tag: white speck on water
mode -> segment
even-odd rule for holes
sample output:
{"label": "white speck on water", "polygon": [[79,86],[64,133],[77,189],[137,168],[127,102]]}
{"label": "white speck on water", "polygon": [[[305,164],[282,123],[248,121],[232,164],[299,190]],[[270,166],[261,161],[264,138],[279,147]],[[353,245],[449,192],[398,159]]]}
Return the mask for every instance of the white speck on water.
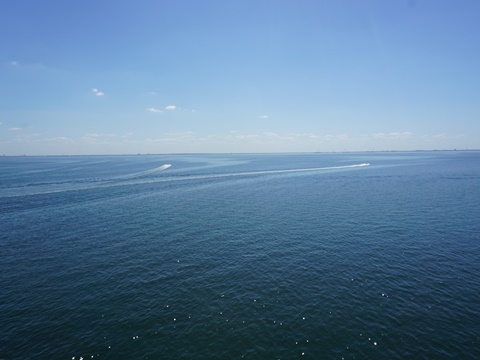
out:
{"label": "white speck on water", "polygon": [[302,354],[302,356],[306,354],[303,352],[302,352],[301,356]]}
{"label": "white speck on water", "polygon": [[303,317],[303,321],[304,320],[307,318]]}
{"label": "white speck on water", "polygon": [[176,321],[176,318],[173,318],[174,321]]}
{"label": "white speck on water", "polygon": [[375,347],[377,344],[377,342],[374,342]]}

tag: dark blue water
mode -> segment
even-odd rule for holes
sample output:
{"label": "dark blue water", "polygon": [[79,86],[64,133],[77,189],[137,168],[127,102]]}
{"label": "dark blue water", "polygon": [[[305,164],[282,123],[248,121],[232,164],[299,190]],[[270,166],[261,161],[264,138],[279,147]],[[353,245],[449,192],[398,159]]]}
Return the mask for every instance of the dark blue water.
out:
{"label": "dark blue water", "polygon": [[194,155],[0,158],[0,358],[111,359],[415,359],[480,358],[480,152],[421,152],[409,153],[238,155]]}

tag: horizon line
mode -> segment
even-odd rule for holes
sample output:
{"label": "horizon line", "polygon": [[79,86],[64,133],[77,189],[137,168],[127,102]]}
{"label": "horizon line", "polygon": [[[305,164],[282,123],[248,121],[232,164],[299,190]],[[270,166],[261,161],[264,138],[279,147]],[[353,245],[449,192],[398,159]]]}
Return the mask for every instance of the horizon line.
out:
{"label": "horizon line", "polygon": [[305,151],[269,152],[189,152],[181,153],[183,152],[165,153],[127,153],[105,154],[40,154],[36,155],[32,154],[2,155],[0,157],[66,157],[89,156],[148,156],[171,155],[248,155],[263,154],[267,155],[284,154],[339,154],[362,153],[396,153],[419,152],[475,152],[480,151],[480,149],[427,149],[429,150],[421,149],[414,150],[365,150],[343,151],[313,151],[309,152]]}

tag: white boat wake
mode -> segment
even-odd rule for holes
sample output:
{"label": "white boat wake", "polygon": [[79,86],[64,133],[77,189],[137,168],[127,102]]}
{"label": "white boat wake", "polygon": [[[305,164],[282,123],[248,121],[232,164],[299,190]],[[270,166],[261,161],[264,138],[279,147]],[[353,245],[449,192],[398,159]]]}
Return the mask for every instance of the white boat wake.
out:
{"label": "white boat wake", "polygon": [[325,167],[311,168],[291,169],[275,170],[255,171],[251,172],[227,173],[192,176],[174,179],[177,180],[202,179],[229,177],[246,176],[255,175],[278,174],[287,173],[306,172],[310,172],[326,170],[346,169],[353,168],[369,166],[369,163],[363,163],[359,164],[338,166]]}
{"label": "white boat wake", "polygon": [[144,177],[156,174],[169,168],[173,165],[170,164],[165,164],[161,166],[156,168],[141,172],[126,175],[117,177],[114,179],[119,180],[126,180]]}
{"label": "white boat wake", "polygon": [[159,177],[149,176],[163,171],[171,167],[171,164],[165,164],[159,167],[145,171],[122,176],[98,181],[80,186],[74,186],[55,190],[42,188],[35,191],[24,193],[26,192],[4,196],[0,194],[0,198],[5,197],[30,196],[32,195],[83,190],[124,186],[139,185],[149,183],[157,183],[179,181],[186,181],[212,179],[232,177],[244,177],[260,175],[296,173],[322,171],[348,169],[359,168],[369,166],[369,163],[363,163],[359,164],[311,168],[290,169],[270,170],[230,173],[207,174],[201,175],[182,175]]}

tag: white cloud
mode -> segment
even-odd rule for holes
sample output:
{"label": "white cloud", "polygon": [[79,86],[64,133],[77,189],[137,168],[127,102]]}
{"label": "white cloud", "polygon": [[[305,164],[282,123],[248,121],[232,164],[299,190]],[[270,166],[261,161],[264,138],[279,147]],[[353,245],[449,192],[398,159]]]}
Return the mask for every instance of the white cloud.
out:
{"label": "white cloud", "polygon": [[193,132],[191,131],[184,131],[186,132],[181,132],[167,133],[166,135],[172,136],[173,135],[188,136],[193,135]]}
{"label": "white cloud", "polygon": [[164,111],[156,108],[147,108],[146,111],[153,113],[159,113]]}
{"label": "white cloud", "polygon": [[100,136],[100,134],[96,133],[91,133],[87,134],[83,137],[86,138],[99,138]]}
{"label": "white cloud", "polygon": [[235,135],[234,138],[238,140],[254,140],[259,138],[260,136],[257,134],[248,134],[244,135]]}
{"label": "white cloud", "polygon": [[114,143],[116,139],[120,138],[117,134],[111,133],[104,134],[94,133],[90,133],[81,137],[82,142],[90,144],[109,144]]}
{"label": "white cloud", "polygon": [[9,128],[8,130],[13,131],[22,131],[23,129],[24,128],[16,127],[11,127],[13,128]]}
{"label": "white cloud", "polygon": [[424,135],[421,137],[427,140],[446,140],[457,139],[462,138],[466,136],[465,134],[458,134],[456,135],[444,133],[440,133],[438,134],[428,135]]}
{"label": "white cloud", "polygon": [[14,66],[18,64],[18,62],[16,61],[11,61],[11,65],[15,65]]}
{"label": "white cloud", "polygon": [[49,144],[65,144],[63,145],[73,144],[74,142],[71,138],[65,137],[59,136],[61,137],[50,138],[41,140],[41,142]]}
{"label": "white cloud", "polygon": [[404,139],[408,138],[414,134],[411,132],[391,132],[389,133],[377,133],[371,134],[372,137],[378,139]]}
{"label": "white cloud", "polygon": [[328,134],[324,136],[324,139],[328,141],[332,141],[334,140],[341,141],[345,141],[349,139],[349,136],[346,134],[340,134],[336,135]]}
{"label": "white cloud", "polygon": [[93,88],[92,91],[96,96],[104,96],[104,93],[100,91],[96,88]]}
{"label": "white cloud", "polygon": [[169,105],[165,107],[165,110],[175,110],[177,107],[174,105]]}
{"label": "white cloud", "polygon": [[261,119],[266,119],[270,116],[266,115],[262,115],[258,117]]}
{"label": "white cloud", "polygon": [[263,135],[270,138],[275,137],[280,137],[280,135],[276,133],[272,132],[263,132]]}
{"label": "white cloud", "polygon": [[120,135],[120,138],[125,139],[131,138],[130,137],[134,134],[131,132],[130,132]]}
{"label": "white cloud", "polygon": [[289,137],[297,139],[320,139],[320,136],[313,133],[288,133]]}

